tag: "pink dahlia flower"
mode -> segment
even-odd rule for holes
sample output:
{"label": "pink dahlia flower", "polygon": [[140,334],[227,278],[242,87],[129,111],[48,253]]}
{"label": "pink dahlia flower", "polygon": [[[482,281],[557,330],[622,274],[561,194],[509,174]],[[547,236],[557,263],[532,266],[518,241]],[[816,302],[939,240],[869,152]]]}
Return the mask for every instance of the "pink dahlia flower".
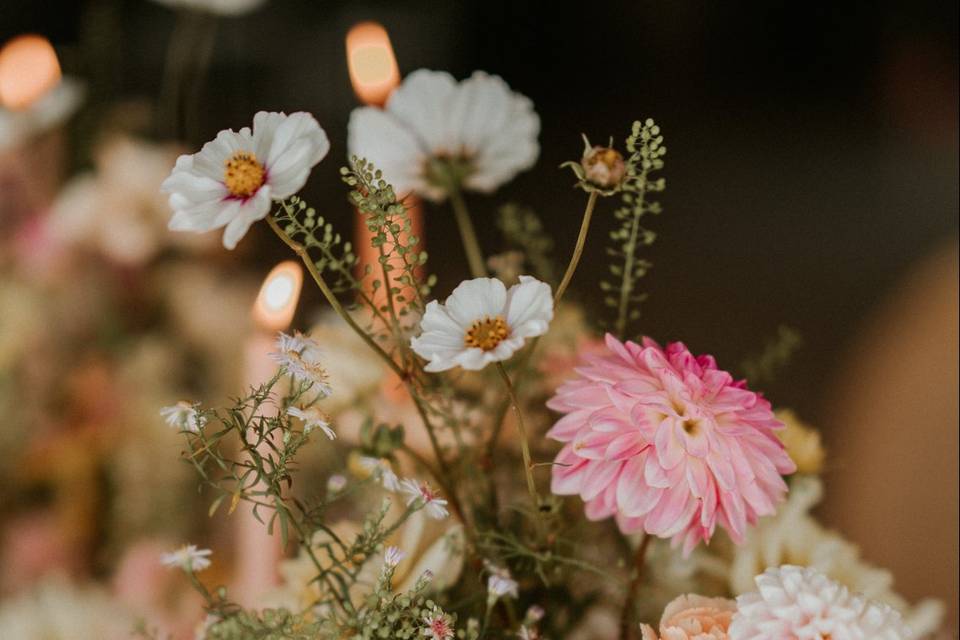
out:
{"label": "pink dahlia flower", "polygon": [[562,384],[547,404],[551,409],[566,414],[550,429],[548,436],[565,444],[553,465],[552,492],[559,495],[579,495],[586,503],[586,517],[597,521],[614,515],[623,533],[642,531],[671,540],[688,554],[702,540],[709,542],[718,524],[727,530],[734,541],[741,542],[747,525],[755,523],[758,517],[774,513],[776,504],[784,498],[787,488],[781,476],[796,470],[775,432],[783,426],[774,416],[769,402],[717,367],[711,355],[694,357],[682,343],[670,343],[665,350],[652,340],[624,344],[607,334],[607,354],[585,357],[577,378]]}

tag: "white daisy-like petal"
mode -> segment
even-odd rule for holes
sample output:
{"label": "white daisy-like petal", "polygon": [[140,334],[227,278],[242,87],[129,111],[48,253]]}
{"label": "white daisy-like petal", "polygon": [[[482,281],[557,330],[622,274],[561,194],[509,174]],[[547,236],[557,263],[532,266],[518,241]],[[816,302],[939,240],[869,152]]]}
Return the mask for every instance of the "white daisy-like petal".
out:
{"label": "white daisy-like petal", "polygon": [[553,302],[550,286],[529,276],[521,276],[521,282],[508,290],[500,280],[493,278],[478,278],[462,282],[442,305],[434,300],[427,305],[421,324],[421,334],[411,340],[411,348],[428,362],[424,370],[432,372],[443,371],[458,366],[467,370],[479,370],[491,363],[507,360],[524,345],[526,339],[545,334],[553,315]]}
{"label": "white daisy-like petal", "polygon": [[160,414],[168,425],[174,428],[193,433],[199,433],[206,423],[206,419],[196,408],[194,404],[186,401],[181,401],[176,404],[161,408]]}
{"label": "white daisy-like petal", "polygon": [[336,439],[336,432],[331,428],[329,418],[325,413],[315,407],[300,408],[295,406],[287,407],[287,413],[299,419],[303,422],[304,433],[308,434],[315,429],[321,429],[330,440]]}
{"label": "white daisy-like petal", "polygon": [[161,554],[161,563],[168,567],[178,567],[187,572],[195,572],[203,570],[209,567],[211,563],[209,557],[213,552],[208,549],[199,549],[194,545],[190,544],[182,547],[172,552]]}
{"label": "white daisy-like petal", "polygon": [[447,72],[420,69],[407,76],[402,83],[391,95],[385,109],[403,125],[410,130],[423,148],[437,155],[451,154],[456,151],[451,141],[456,140],[449,131],[444,131],[443,124],[449,116],[450,103],[458,91],[457,81]]}
{"label": "white daisy-like petal", "polygon": [[405,194],[411,191],[427,195],[431,200],[441,199],[443,192],[435,188],[431,188],[424,179],[422,168],[429,157],[414,133],[387,112],[371,107],[361,107],[351,113],[348,125],[348,146],[351,154],[371,160],[380,169],[398,194]]}
{"label": "white daisy-like petal", "polygon": [[366,158],[383,171],[385,177],[401,194],[411,190],[436,202],[446,198],[449,185],[434,172],[432,165],[447,163],[454,167],[464,189],[491,192],[534,164],[539,154],[538,136],[541,123],[529,99],[512,91],[503,79],[479,71],[459,84],[446,72],[419,70],[410,74],[393,93],[382,110],[366,107],[355,110],[350,119],[348,142],[350,155]]}
{"label": "white daisy-like petal", "polygon": [[169,204],[174,213],[169,225],[172,230],[203,232],[226,226],[223,241],[225,248],[233,249],[253,223],[266,217],[270,210],[272,201],[287,198],[303,187],[311,170],[329,151],[329,143],[326,134],[311,115],[303,112],[291,114],[260,112],[255,115],[253,128],[220,131],[215,139],[206,143],[198,153],[179,157],[172,172],[160,188],[169,195]]}
{"label": "white daisy-like petal", "polygon": [[506,319],[512,330],[512,334],[526,338],[538,336],[546,333],[553,316],[553,304],[552,291],[550,285],[529,276],[519,276],[520,282],[510,288],[507,306]]}

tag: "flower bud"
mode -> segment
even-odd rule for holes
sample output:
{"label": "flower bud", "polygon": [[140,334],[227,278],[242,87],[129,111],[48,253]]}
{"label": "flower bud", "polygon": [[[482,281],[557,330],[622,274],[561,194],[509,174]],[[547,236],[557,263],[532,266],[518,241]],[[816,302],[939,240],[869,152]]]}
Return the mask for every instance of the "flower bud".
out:
{"label": "flower bud", "polygon": [[622,181],[626,171],[626,166],[622,155],[613,148],[594,146],[585,152],[581,162],[585,176],[588,181],[601,188],[608,189],[616,187]]}

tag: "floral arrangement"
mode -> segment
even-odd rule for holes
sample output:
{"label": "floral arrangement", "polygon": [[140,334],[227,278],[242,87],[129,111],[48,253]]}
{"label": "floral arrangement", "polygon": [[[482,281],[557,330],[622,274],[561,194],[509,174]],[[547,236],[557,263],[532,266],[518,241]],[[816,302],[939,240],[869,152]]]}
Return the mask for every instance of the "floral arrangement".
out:
{"label": "floral arrangement", "polygon": [[[911,606],[891,590],[889,574],[862,561],[853,545],[816,523],[808,511],[820,499],[823,453],[817,433],[706,355],[695,355],[681,341],[662,344],[639,334],[640,282],[651,266],[643,250],[656,239],[647,219],[659,214],[666,149],[661,129],[651,118],[635,122],[622,148],[585,144],[582,158],[566,163],[584,200],[579,236],[560,270],[543,225],[531,210],[507,204],[498,222],[510,250],[488,258],[477,239],[465,192],[489,194],[537,162],[540,123],[532,103],[498,77],[478,72],[460,83],[446,73],[422,70],[410,74],[383,107],[360,107],[349,120],[349,164],[339,170],[351,204],[364,221],[375,260],[366,262],[320,213],[297,195],[331,148],[325,132],[309,113],[257,113],[250,128],[222,131],[195,154],[181,156],[163,186],[173,210],[172,230],[203,232],[223,228],[223,245],[231,250],[261,220],[299,259],[350,337],[323,325],[313,333],[281,333],[275,345],[276,374],[222,409],[185,401],[164,409],[163,416],[184,435],[183,457],[197,472],[212,517],[232,517],[243,503],[288,552],[279,569],[284,581],[253,607],[239,605],[226,587],[203,580],[219,553],[189,545],[164,556],[164,563],[183,570],[207,605],[201,638],[466,638],[820,639],[920,638],[936,630],[940,613],[935,602]],[[451,205],[471,277],[440,296],[409,212],[419,198]],[[605,305],[588,319],[607,328],[601,339],[587,325],[584,311],[565,297],[596,226],[607,232],[608,276],[599,283]],[[319,484],[300,482],[301,457],[317,447],[340,450]],[[364,396],[358,384],[338,386],[374,358],[385,384]],[[770,356],[751,367],[758,372],[783,356],[794,336],[785,334]],[[340,437],[358,410],[360,426]],[[349,338],[357,355],[342,350]]]}

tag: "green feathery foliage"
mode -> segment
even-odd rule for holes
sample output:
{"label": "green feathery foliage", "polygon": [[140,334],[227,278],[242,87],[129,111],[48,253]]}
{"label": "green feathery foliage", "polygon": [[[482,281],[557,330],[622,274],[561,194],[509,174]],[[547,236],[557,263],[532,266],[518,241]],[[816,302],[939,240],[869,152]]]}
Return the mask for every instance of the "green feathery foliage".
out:
{"label": "green feathery foliage", "polygon": [[742,363],[741,368],[746,377],[754,384],[768,383],[773,381],[779,371],[789,364],[797,350],[802,346],[803,341],[799,332],[788,326],[782,325],[777,328],[777,334],[767,341],[762,351],[755,355],[748,358]]}
{"label": "green feathery foliage", "polygon": [[636,291],[637,281],[645,275],[653,264],[639,256],[640,249],[652,244],[656,237],[655,233],[641,224],[642,218],[648,214],[659,214],[662,210],[660,204],[649,199],[650,194],[662,192],[665,188],[665,178],[651,178],[651,173],[661,170],[664,165],[663,156],[667,153],[659,127],[651,118],[641,122],[634,122],[631,135],[627,138],[626,147],[630,155],[626,161],[626,174],[620,187],[622,205],[613,213],[620,226],[609,234],[614,244],[606,253],[614,259],[608,270],[613,279],[600,281],[600,286],[605,295],[604,302],[607,307],[616,309],[616,317],[613,326],[618,337],[626,338],[629,324],[640,317],[639,304],[645,299],[645,295]]}
{"label": "green feathery foliage", "polygon": [[496,224],[503,235],[508,246],[514,246],[523,252],[525,260],[536,276],[549,283],[557,284],[557,268],[552,256],[554,242],[551,236],[547,234],[541,220],[532,209],[521,207],[513,203],[508,203],[501,207],[498,213]]}

